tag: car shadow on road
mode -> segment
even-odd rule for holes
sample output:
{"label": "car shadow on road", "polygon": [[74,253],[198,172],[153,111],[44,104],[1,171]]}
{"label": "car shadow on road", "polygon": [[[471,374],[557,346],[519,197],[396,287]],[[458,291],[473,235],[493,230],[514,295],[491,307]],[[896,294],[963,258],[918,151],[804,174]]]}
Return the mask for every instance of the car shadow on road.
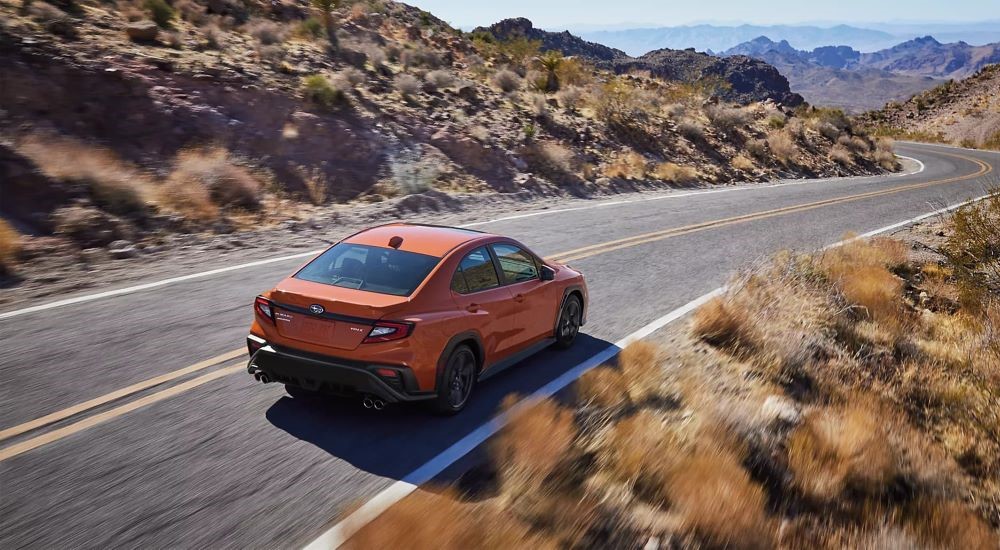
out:
{"label": "car shadow on road", "polygon": [[297,438],[312,444],[366,472],[394,479],[402,479],[496,415],[502,400],[511,393],[528,395],[613,344],[581,333],[571,349],[563,351],[550,348],[484,381],[477,387],[472,400],[460,414],[450,417],[437,416],[418,404],[397,404],[388,406],[382,411],[364,409],[358,401],[297,399],[286,396],[275,402],[265,414],[271,424]]}

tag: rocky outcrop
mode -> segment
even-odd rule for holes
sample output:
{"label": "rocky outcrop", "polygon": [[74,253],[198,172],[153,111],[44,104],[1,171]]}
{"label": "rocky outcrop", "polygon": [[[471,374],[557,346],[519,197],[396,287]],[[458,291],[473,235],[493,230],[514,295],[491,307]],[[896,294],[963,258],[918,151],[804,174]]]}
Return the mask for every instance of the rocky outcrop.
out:
{"label": "rocky outcrop", "polygon": [[577,56],[597,61],[607,61],[628,57],[624,52],[596,43],[584,40],[566,31],[560,33],[545,31],[534,27],[532,22],[525,18],[513,18],[503,20],[487,27],[478,27],[472,33],[487,33],[499,40],[509,40],[513,38],[522,37],[543,42],[540,49],[560,51],[567,56]]}
{"label": "rocky outcrop", "polygon": [[637,70],[648,71],[655,76],[669,80],[690,81],[717,78],[729,85],[719,93],[724,100],[742,103],[769,100],[791,107],[803,104],[803,97],[791,91],[787,79],[774,67],[764,62],[745,56],[719,58],[691,50],[676,50],[664,49],[650,52],[640,57],[617,60],[607,66],[620,74]]}

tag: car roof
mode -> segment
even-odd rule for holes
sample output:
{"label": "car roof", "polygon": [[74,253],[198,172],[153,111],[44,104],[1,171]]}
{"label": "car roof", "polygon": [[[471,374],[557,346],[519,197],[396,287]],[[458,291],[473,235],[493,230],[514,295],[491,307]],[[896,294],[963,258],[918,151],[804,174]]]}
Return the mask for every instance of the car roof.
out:
{"label": "car roof", "polygon": [[426,224],[395,223],[373,227],[355,234],[347,238],[343,242],[386,248],[390,248],[389,241],[395,237],[400,237],[402,241],[399,250],[440,257],[457,247],[468,242],[494,236],[487,233],[468,229]]}

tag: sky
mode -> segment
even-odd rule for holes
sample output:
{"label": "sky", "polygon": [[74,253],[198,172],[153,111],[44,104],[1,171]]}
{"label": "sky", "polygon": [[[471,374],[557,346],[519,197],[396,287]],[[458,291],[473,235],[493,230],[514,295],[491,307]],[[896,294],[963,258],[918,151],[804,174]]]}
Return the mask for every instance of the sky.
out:
{"label": "sky", "polygon": [[465,29],[489,24],[508,17],[527,17],[538,27],[553,30],[587,28],[611,28],[657,26],[670,26],[706,22],[720,24],[779,24],[783,23],[838,22],[853,24],[868,22],[973,22],[1000,19],[1000,0],[842,0],[819,2],[815,0],[667,0],[500,0],[402,0],[428,11],[453,25]]}

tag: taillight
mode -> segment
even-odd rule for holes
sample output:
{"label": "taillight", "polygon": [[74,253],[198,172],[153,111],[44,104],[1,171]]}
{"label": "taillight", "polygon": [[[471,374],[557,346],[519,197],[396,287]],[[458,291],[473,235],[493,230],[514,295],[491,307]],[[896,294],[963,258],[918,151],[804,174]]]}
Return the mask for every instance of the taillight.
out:
{"label": "taillight", "polygon": [[392,341],[404,338],[410,335],[413,329],[413,324],[411,323],[384,321],[377,321],[367,336],[362,343],[372,343]]}
{"label": "taillight", "polygon": [[271,302],[263,297],[259,296],[256,297],[254,305],[256,312],[270,320],[273,324],[274,320],[273,307]]}

